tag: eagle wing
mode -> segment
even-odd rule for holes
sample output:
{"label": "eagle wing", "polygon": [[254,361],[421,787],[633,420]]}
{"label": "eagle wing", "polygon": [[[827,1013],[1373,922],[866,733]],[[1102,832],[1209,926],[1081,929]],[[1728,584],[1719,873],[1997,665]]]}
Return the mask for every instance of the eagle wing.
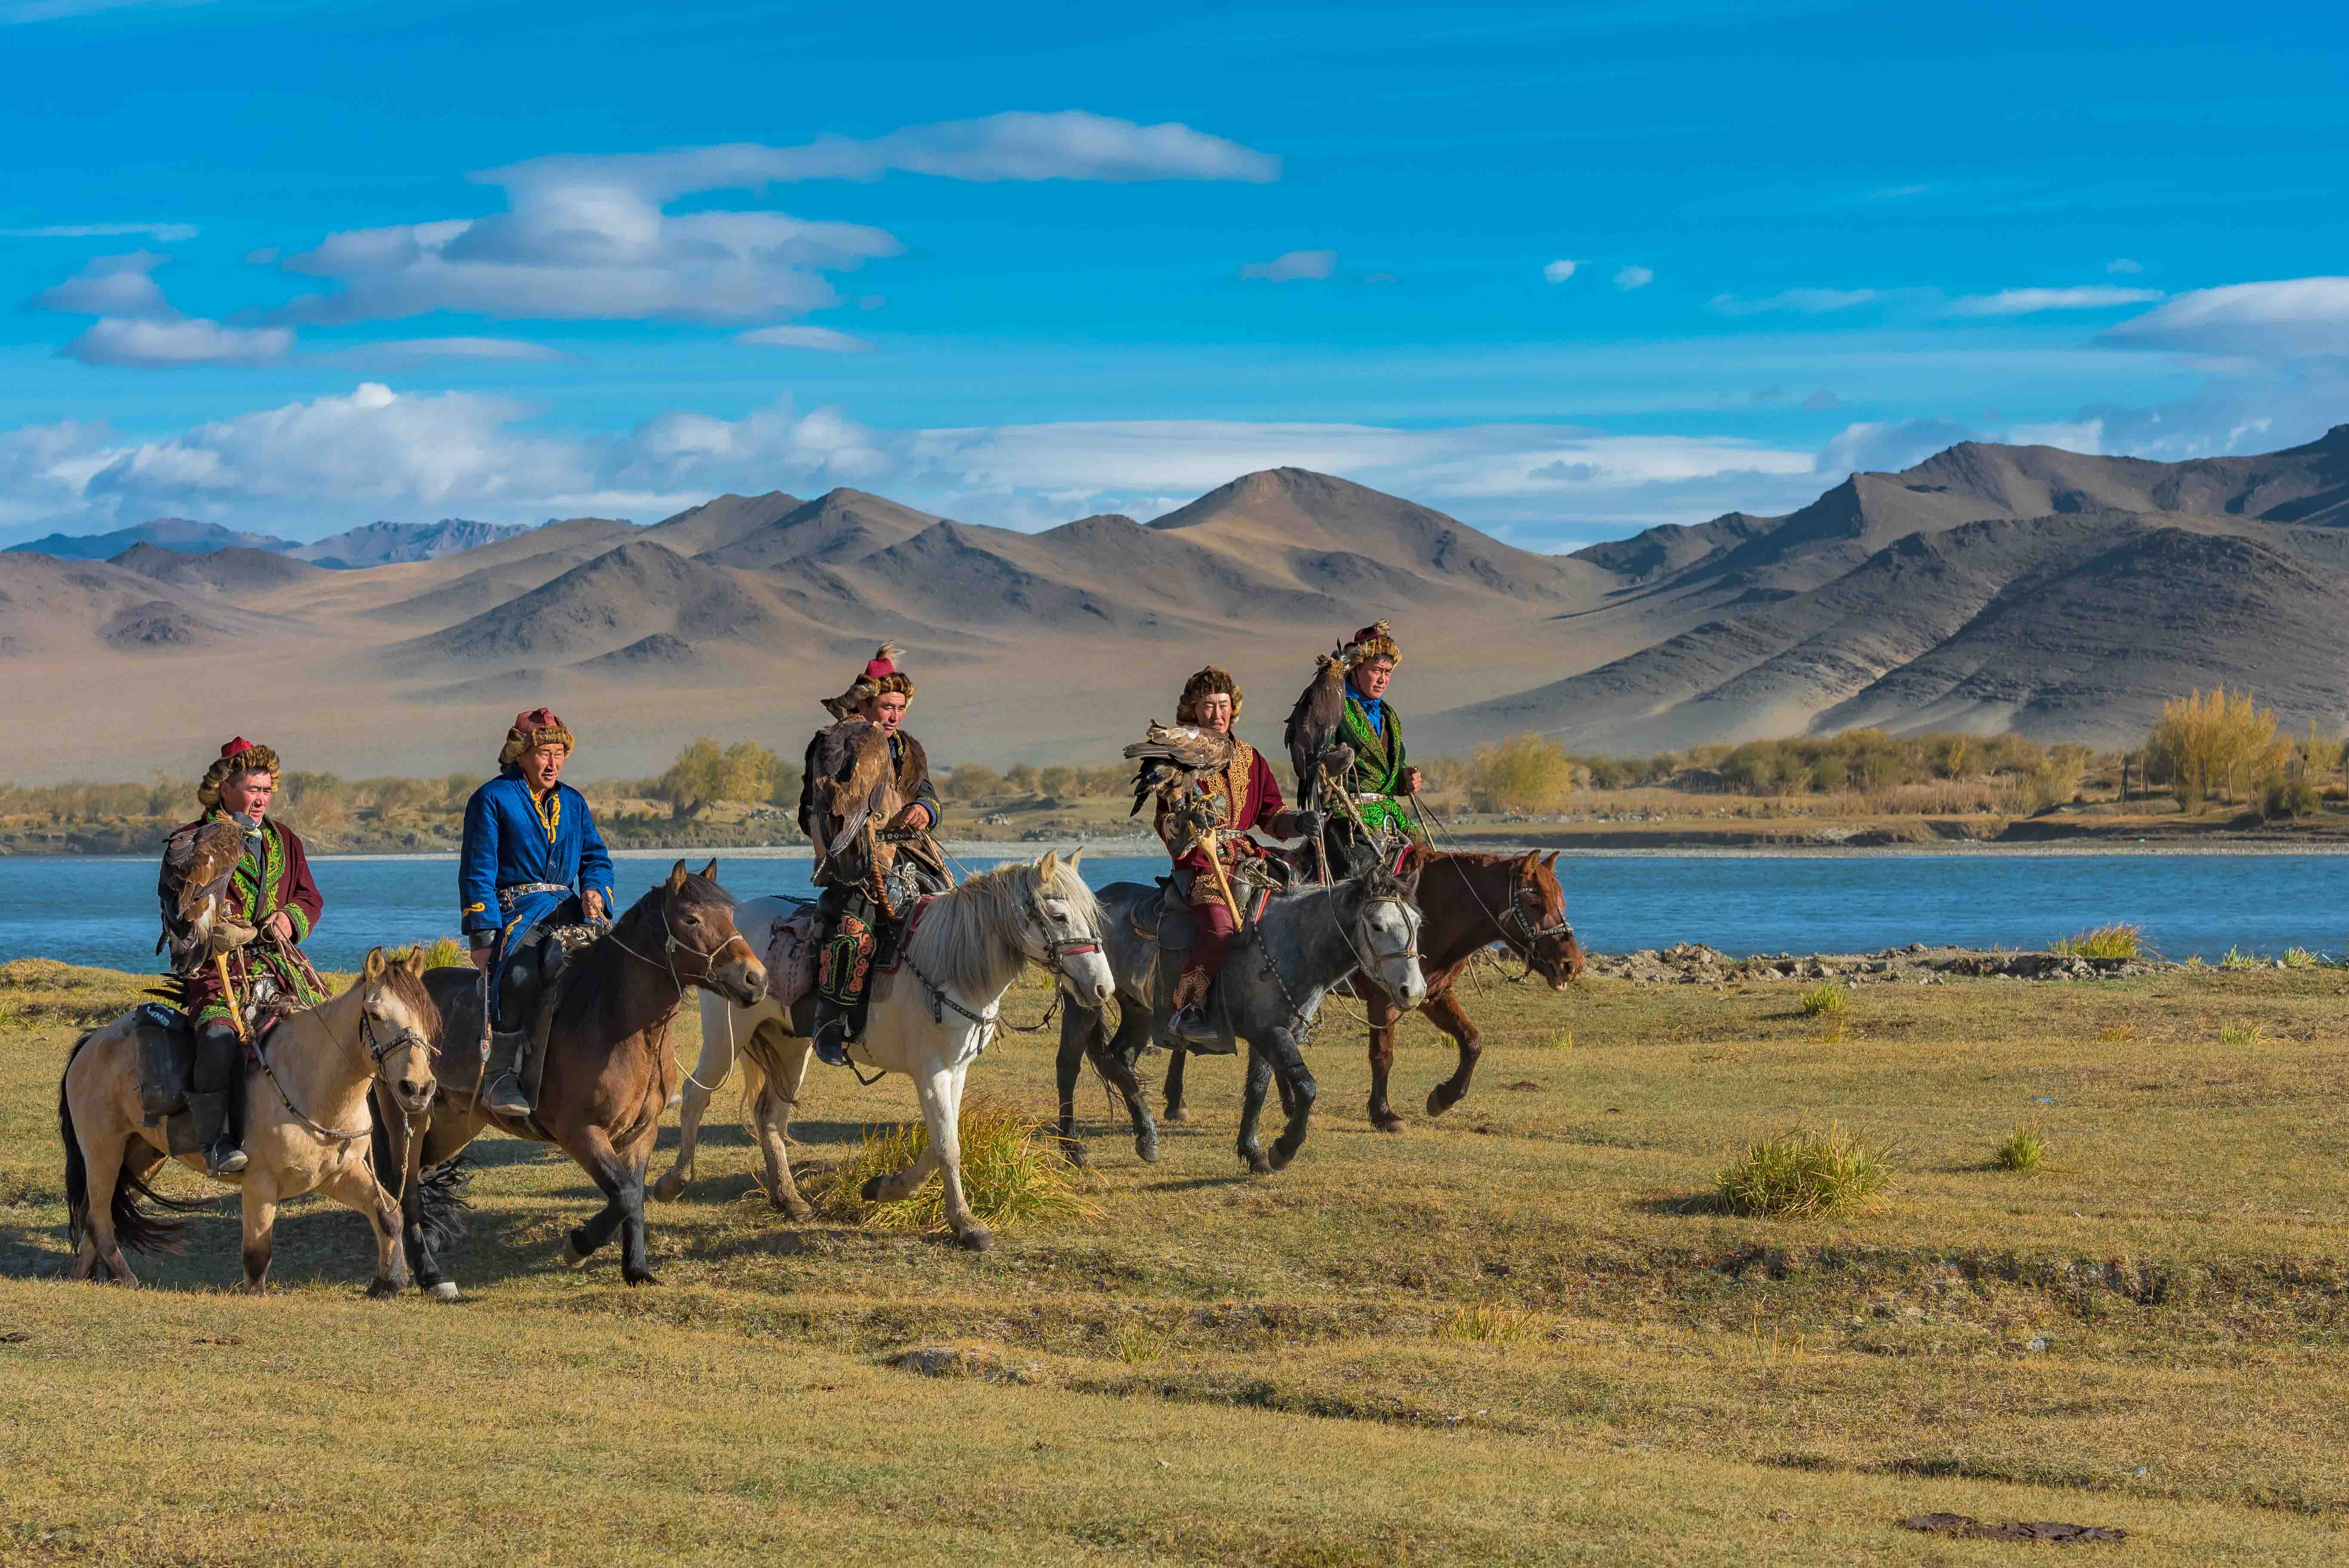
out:
{"label": "eagle wing", "polygon": [[1321,770],[1341,732],[1345,708],[1345,685],[1350,664],[1346,650],[1317,656],[1316,676],[1298,697],[1283,732],[1298,783],[1299,806],[1315,805]]}
{"label": "eagle wing", "polygon": [[1139,763],[1132,815],[1137,815],[1150,798],[1174,789],[1228,765],[1234,750],[1230,735],[1195,726],[1168,726],[1153,719],[1143,740],[1123,748],[1123,756]]}
{"label": "eagle wing", "polygon": [[204,823],[191,833],[174,836],[166,845],[165,868],[179,879],[175,913],[186,930],[185,939],[172,944],[176,967],[214,950],[226,951],[251,940],[254,929],[229,913],[226,901],[231,879],[244,852],[244,834],[236,821],[223,816]]}
{"label": "eagle wing", "polygon": [[[897,809],[895,770],[885,729],[866,720],[853,719],[833,726],[819,734],[815,752],[820,774],[816,794],[816,849],[824,862],[843,858],[858,840],[890,819]],[[891,847],[876,841],[870,842],[870,871],[885,871]]]}

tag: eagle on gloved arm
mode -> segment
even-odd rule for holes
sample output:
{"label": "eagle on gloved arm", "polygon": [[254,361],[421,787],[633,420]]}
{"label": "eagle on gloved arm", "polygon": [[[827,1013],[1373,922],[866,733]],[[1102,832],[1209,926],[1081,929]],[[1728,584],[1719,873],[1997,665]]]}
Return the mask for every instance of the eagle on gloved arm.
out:
{"label": "eagle on gloved arm", "polygon": [[1234,741],[1229,734],[1194,725],[1167,726],[1153,719],[1143,740],[1124,747],[1123,756],[1139,763],[1132,816],[1136,815],[1152,797],[1226,768],[1232,758]]}
{"label": "eagle on gloved arm", "polygon": [[[836,861],[854,868],[854,876],[885,874],[895,850],[873,832],[894,817],[902,803],[897,798],[895,770],[886,730],[878,723],[851,718],[819,732],[812,752],[816,769],[811,822],[819,867]],[[869,845],[864,865],[856,866],[853,849],[862,840]]]}
{"label": "eagle on gloved arm", "polygon": [[167,843],[163,859],[166,874],[178,888],[174,909],[179,928],[167,934],[173,970],[182,970],[253,941],[256,929],[230,913],[227,901],[231,879],[246,849],[243,830],[234,819],[222,815],[202,824],[191,831],[174,835]]}
{"label": "eagle on gloved arm", "polygon": [[1339,738],[1343,730],[1347,695],[1347,679],[1359,649],[1350,643],[1327,655],[1317,655],[1315,677],[1299,696],[1283,732],[1297,781],[1299,805],[1302,808],[1320,807],[1320,785],[1324,772],[1341,780],[1350,775],[1355,757],[1352,747]]}

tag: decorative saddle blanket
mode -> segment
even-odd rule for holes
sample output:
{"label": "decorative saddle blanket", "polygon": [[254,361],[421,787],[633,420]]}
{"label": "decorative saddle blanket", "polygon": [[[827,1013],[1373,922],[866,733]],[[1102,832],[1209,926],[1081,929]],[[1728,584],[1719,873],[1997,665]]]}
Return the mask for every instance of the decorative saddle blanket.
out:
{"label": "decorative saddle blanket", "polygon": [[[134,1010],[134,1029],[138,1050],[141,1112],[146,1125],[165,1127],[171,1154],[177,1156],[198,1151],[187,1101],[191,1081],[195,1051],[194,1031],[185,1013],[160,1002],[150,1002]],[[243,1057],[248,1068],[258,1060],[253,1039],[245,1040]],[[263,1039],[276,1025],[273,1018],[264,1027]]]}
{"label": "decorative saddle blanket", "polygon": [[820,947],[819,922],[815,906],[808,903],[788,916],[776,919],[771,924],[763,959],[768,977],[768,995],[787,1011],[813,989]]}

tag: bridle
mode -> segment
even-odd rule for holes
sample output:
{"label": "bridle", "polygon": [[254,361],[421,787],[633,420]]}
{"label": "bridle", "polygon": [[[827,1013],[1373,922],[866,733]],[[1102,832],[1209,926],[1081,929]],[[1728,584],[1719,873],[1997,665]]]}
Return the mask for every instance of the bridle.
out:
{"label": "bridle", "polygon": [[[378,1042],[375,1029],[375,1016],[362,1007],[358,1042],[370,1059],[369,1081],[398,1096],[384,1075],[384,1064],[390,1055],[412,1045],[423,1048],[429,1061],[437,1061],[440,1051],[436,1044],[408,1024],[388,1041]],[[351,1130],[326,1128],[298,1109],[271,1064],[265,1047],[266,1035],[254,1043],[254,1057],[289,1115],[314,1135],[326,1140],[348,1143],[369,1135],[371,1124]]]}
{"label": "bridle", "polygon": [[[667,914],[666,897],[657,904],[664,933],[659,960],[636,951],[619,936],[619,922],[615,921],[604,934],[623,954],[666,973],[678,991],[680,1005],[688,984],[713,989],[712,979],[717,957],[735,940],[743,940],[738,932],[730,940],[705,952],[677,938]],[[698,972],[680,973],[676,961],[678,953],[685,953],[701,961]]]}
{"label": "bridle", "polygon": [[[1056,983],[1053,1000],[1038,1024],[1025,1026],[1003,1022],[1000,1017],[1000,996],[983,1012],[968,1009],[925,973],[911,954],[910,920],[906,935],[901,938],[902,961],[920,985],[930,1005],[933,1021],[943,1025],[945,1013],[950,1011],[979,1027],[978,1051],[983,1051],[999,1026],[1021,1034],[1040,1034],[1053,1023],[1066,995]],[[1019,946],[1024,961],[1054,972],[1061,979],[1073,980],[1065,962],[1071,957],[1102,952],[1099,936],[1054,937],[1043,912],[1040,894],[1030,893],[1021,913]],[[1040,953],[1028,945],[1027,937],[1034,931],[1044,951]]]}
{"label": "bridle", "polygon": [[1526,899],[1537,891],[1528,885],[1522,861],[1513,865],[1507,907],[1496,917],[1487,912],[1495,928],[1516,951],[1526,965],[1525,975],[1518,977],[1519,982],[1534,974],[1534,952],[1540,942],[1561,937],[1572,942],[1574,935],[1570,923],[1562,913],[1557,921],[1537,927],[1526,913]]}

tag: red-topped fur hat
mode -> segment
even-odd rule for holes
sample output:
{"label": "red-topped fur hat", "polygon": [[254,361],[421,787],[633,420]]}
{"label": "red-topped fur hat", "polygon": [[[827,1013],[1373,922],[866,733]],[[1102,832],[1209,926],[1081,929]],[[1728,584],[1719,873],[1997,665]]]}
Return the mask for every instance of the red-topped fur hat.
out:
{"label": "red-topped fur hat", "polygon": [[1382,619],[1355,632],[1345,652],[1350,668],[1377,658],[1384,658],[1393,663],[1400,663],[1400,649],[1391,634],[1389,623]]}
{"label": "red-topped fur hat", "polygon": [[915,690],[914,680],[894,663],[905,651],[902,647],[885,642],[845,691],[840,696],[822,699],[822,705],[837,720],[846,720],[864,703],[882,694],[894,693],[905,696],[910,705]]}
{"label": "red-topped fur hat", "polygon": [[216,760],[208,769],[197,789],[200,804],[208,809],[219,804],[221,788],[230,778],[249,773],[267,773],[274,779],[280,769],[280,760],[272,748],[237,737],[222,746]]}
{"label": "red-topped fur hat", "polygon": [[1182,724],[1198,724],[1199,720],[1196,709],[1199,702],[1208,696],[1219,694],[1230,696],[1233,707],[1233,717],[1236,722],[1243,706],[1244,696],[1232,675],[1222,668],[1211,665],[1197,671],[1187,680],[1176,705],[1176,722]]}
{"label": "red-topped fur hat", "polygon": [[502,769],[514,763],[524,753],[549,743],[561,743],[567,752],[576,750],[575,738],[560,718],[549,708],[543,706],[517,715],[499,753],[499,767]]}

